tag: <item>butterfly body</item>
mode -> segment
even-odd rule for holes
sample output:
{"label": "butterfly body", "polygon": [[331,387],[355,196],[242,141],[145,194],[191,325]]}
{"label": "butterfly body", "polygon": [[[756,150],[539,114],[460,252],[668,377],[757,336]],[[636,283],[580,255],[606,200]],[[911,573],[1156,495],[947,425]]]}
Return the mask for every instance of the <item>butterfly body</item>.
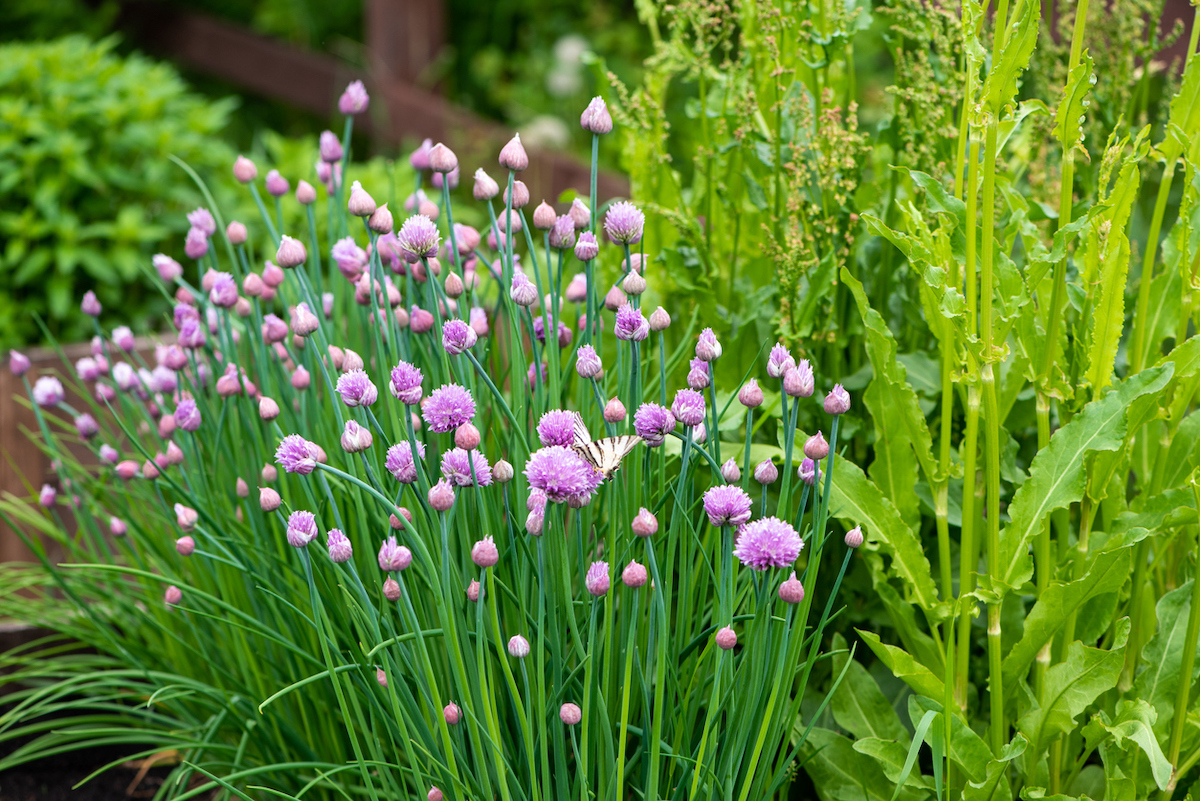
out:
{"label": "butterfly body", "polygon": [[594,441],[581,416],[576,412],[573,448],[579,455],[607,480],[619,469],[622,459],[641,441],[640,437],[629,435],[603,438]]}

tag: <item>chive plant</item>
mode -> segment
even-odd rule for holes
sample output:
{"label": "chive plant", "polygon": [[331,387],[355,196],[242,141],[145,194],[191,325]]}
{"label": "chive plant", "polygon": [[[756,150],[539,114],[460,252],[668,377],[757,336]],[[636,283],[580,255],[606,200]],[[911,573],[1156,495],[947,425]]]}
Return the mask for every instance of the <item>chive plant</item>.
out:
{"label": "chive plant", "polygon": [[[136,760],[168,752],[173,771],[159,798],[221,797],[499,799],[784,798],[813,714],[799,714],[822,653],[841,581],[864,536],[832,537],[839,422],[852,406],[848,391],[833,385],[821,399],[812,367],[778,344],[761,363],[778,392],[789,442],[804,406],[827,427],[759,476],[783,470],[782,492],[755,505],[748,490],[755,410],[765,402],[756,364],[734,366],[741,380],[721,387],[722,344],[714,328],[681,332],[662,306],[646,317],[640,301],[656,276],[643,246],[644,213],[625,200],[597,210],[593,146],[591,199],[560,215],[546,203],[528,218],[529,192],[518,177],[530,161],[516,136],[499,154],[504,186],[478,169],[471,191],[491,222],[483,232],[454,221],[459,160],[446,145],[425,143],[411,157],[418,177],[401,224],[356,181],[348,150],[354,117],[369,101],[358,83],[343,96],[344,134],[322,134],[316,176],[327,197],[327,214],[316,214],[314,186],[266,176],[275,214],[262,199],[255,163],[241,156],[232,168],[261,211],[262,242],[213,207],[194,211],[183,264],[166,254],[155,258],[158,287],[174,297],[174,336],[146,352],[124,331],[95,330],[92,354],[76,363],[70,401],[58,376],[30,376],[28,359],[13,353],[10,369],[24,381],[39,428],[32,440],[53,459],[58,478],[31,504],[4,502],[0,510],[43,562],[37,575],[12,569],[34,596],[4,595],[5,610],[54,629],[58,635],[4,656],[9,707],[0,718],[0,741],[35,735],[0,760],[0,770],[48,754],[118,743]],[[596,142],[614,126],[603,99],[595,99],[580,120]],[[304,206],[308,228],[284,230],[282,203]],[[100,304],[89,292],[80,309],[96,321]],[[685,387],[673,384],[693,350]]]}

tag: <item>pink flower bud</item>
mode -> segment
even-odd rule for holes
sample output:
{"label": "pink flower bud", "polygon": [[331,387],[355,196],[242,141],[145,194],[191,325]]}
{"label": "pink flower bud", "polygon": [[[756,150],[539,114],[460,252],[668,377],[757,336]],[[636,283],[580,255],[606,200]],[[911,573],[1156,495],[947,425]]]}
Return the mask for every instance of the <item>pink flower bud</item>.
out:
{"label": "pink flower bud", "polygon": [[604,99],[598,96],[592,99],[581,115],[580,122],[583,129],[596,135],[607,134],[613,130],[613,121]]}
{"label": "pink flower bud", "polygon": [[109,522],[109,530],[112,535],[117,537],[124,536],[127,532],[127,526],[124,521],[112,515]]}
{"label": "pink flower bud", "polygon": [[155,464],[152,460],[148,459],[142,464],[142,474],[143,478],[150,480],[158,478],[160,476],[160,472]]}
{"label": "pink flower bud", "polygon": [[376,211],[376,204],[373,198],[366,192],[358,181],[353,182],[347,203],[348,210],[352,215],[362,217],[369,217]]}
{"label": "pink flower bud", "polygon": [[267,512],[274,511],[280,507],[281,503],[281,498],[278,492],[269,487],[260,487],[260,507],[262,511]]}
{"label": "pink flower bud", "polygon": [[862,530],[860,526],[856,526],[845,534],[844,543],[848,548],[856,549],[863,544],[864,538]]}
{"label": "pink flower bud", "polygon": [[481,595],[481,588],[479,582],[476,580],[472,580],[468,586],[467,593],[468,600],[472,602],[478,602]]}
{"label": "pink flower bud", "polygon": [[735,460],[731,458],[722,465],[721,470],[722,476],[727,484],[735,484],[739,482],[741,478],[740,470]]}
{"label": "pink flower bud", "polygon": [[181,449],[173,441],[169,441],[167,446],[166,455],[167,465],[176,466],[180,464],[184,461],[184,455]]}
{"label": "pink flower bud", "polygon": [[630,296],[639,296],[644,293],[647,287],[647,282],[641,275],[636,272],[630,272],[623,280],[621,285],[624,292]]}
{"label": "pink flower bud", "polygon": [[499,156],[499,165],[512,172],[520,172],[529,167],[529,158],[522,144],[518,132],[501,150]]}
{"label": "pink flower bud", "polygon": [[247,184],[255,180],[257,176],[257,168],[253,161],[241,155],[239,155],[235,161],[233,168],[233,174],[236,180],[243,184]]}
{"label": "pink flower bud", "polygon": [[269,397],[264,396],[259,401],[259,413],[261,418],[265,421],[271,421],[280,415],[280,409],[277,403]]}
{"label": "pink flower bud", "polygon": [[195,549],[195,541],[193,537],[189,536],[184,536],[177,539],[175,543],[175,548],[180,555],[186,557],[192,555]]}
{"label": "pink flower bud", "polygon": [[475,543],[472,548],[471,553],[471,557],[476,566],[483,568],[493,567],[498,563],[499,555],[498,549],[491,536],[487,536]]}
{"label": "pink flower bud", "polygon": [[442,792],[437,786],[432,786],[427,795],[427,801],[443,801],[444,797]]}
{"label": "pink flower bud", "polygon": [[164,594],[164,599],[165,603],[171,606],[178,605],[182,599],[182,592],[176,585],[169,585]]}
{"label": "pink flower bud", "polygon": [[480,168],[475,173],[475,182],[473,188],[473,196],[477,201],[484,202],[493,199],[499,194],[500,190],[499,186],[495,180],[488,176],[486,172]]}
{"label": "pink flower bud", "polygon": [[441,143],[437,143],[429,152],[428,161],[430,169],[436,173],[446,174],[450,173],[458,167],[458,160],[454,152]]}
{"label": "pink flower bud", "polygon": [[189,531],[194,528],[198,519],[198,512],[194,509],[175,503],[174,509],[179,527],[185,531]]}
{"label": "pink flower bud", "polygon": [[276,254],[276,261],[281,268],[294,268],[306,262],[307,254],[304,246],[300,241],[284,234]]}
{"label": "pink flower bud", "polygon": [[271,464],[265,464],[261,471],[260,478],[263,483],[272,483],[276,481],[278,477],[278,472],[276,467]]}
{"label": "pink flower bud", "polygon": [[472,423],[467,422],[457,428],[455,434],[455,443],[457,447],[468,451],[476,449],[480,445],[481,436],[479,431]]}
{"label": "pink flower bud", "polygon": [[816,434],[808,438],[805,443],[803,449],[805,456],[815,461],[819,461],[825,458],[829,452],[829,446],[821,432],[817,432]]}
{"label": "pink flower bud", "polygon": [[778,478],[778,468],[769,460],[764,460],[755,467],[754,474],[755,481],[765,486],[774,483]]}
{"label": "pink flower bud", "polygon": [[724,650],[729,650],[735,647],[737,643],[737,636],[735,631],[731,627],[727,626],[718,630],[715,636],[716,645]]}
{"label": "pink flower bud", "polygon": [[627,301],[625,294],[620,288],[614,286],[607,293],[604,300],[604,305],[607,310],[614,312],[621,308]]}
{"label": "pink flower bud", "polygon": [[553,228],[557,219],[557,215],[553,207],[544,201],[535,208],[532,216],[533,226],[539,230],[547,231]]}
{"label": "pink flower bud", "polygon": [[461,711],[457,704],[450,702],[444,707],[443,712],[444,719],[447,724],[453,726],[458,724],[461,719]]}
{"label": "pink flower bud", "polygon": [[23,376],[31,367],[31,361],[23,354],[14,350],[10,350],[9,354],[10,358],[9,362],[10,370],[14,376],[19,377]]}
{"label": "pink flower bud", "polygon": [[125,460],[118,463],[115,468],[115,471],[122,480],[130,480],[136,476],[138,468],[136,462],[129,460]]}
{"label": "pink flower bud", "polygon": [[840,415],[845,413],[849,410],[851,403],[849,394],[841,384],[837,384],[826,397],[823,404],[825,412],[832,415]]}
{"label": "pink flower bud", "polygon": [[788,579],[781,584],[778,591],[779,598],[786,603],[793,604],[797,604],[803,601],[805,593],[802,583],[798,580],[795,572],[793,571]]}
{"label": "pink flower bud", "polygon": [[386,203],[377,208],[368,218],[368,226],[371,231],[380,234],[388,234],[392,232],[394,227],[394,219]]}
{"label": "pink flower bud", "polygon": [[525,183],[516,179],[513,183],[512,195],[510,200],[508,188],[506,188],[504,194],[506,204],[510,205],[514,209],[522,209],[530,202],[530,196],[528,188]]}
{"label": "pink flower bud", "polygon": [[631,588],[639,588],[645,584],[648,577],[646,567],[640,564],[635,561],[631,561],[625,568],[622,573],[622,580],[625,585]]}
{"label": "pink flower bud", "polygon": [[315,188],[305,180],[300,180],[295,193],[295,200],[302,205],[309,205],[315,202],[317,197]]}
{"label": "pink flower bud", "polygon": [[445,292],[448,297],[456,299],[460,297],[464,294],[465,288],[462,279],[456,273],[450,272],[445,280],[444,285]]}
{"label": "pink flower bud", "polygon": [[626,409],[618,397],[614,396],[606,405],[603,412],[603,417],[606,422],[615,424],[624,421],[627,415]]}
{"label": "pink flower bud", "polygon": [[512,464],[501,458],[493,467],[492,473],[494,481],[502,484],[511,481],[515,474],[515,470]]}
{"label": "pink flower bud", "polygon": [[567,702],[560,707],[560,719],[565,725],[572,726],[579,724],[582,719],[582,712],[579,706],[573,703]]}
{"label": "pink flower bud", "polygon": [[442,512],[448,511],[453,505],[455,500],[454,491],[450,484],[444,478],[431,487],[428,493],[428,501],[431,507],[437,511]]}
{"label": "pink flower bud", "polygon": [[387,676],[385,672],[382,668],[377,668],[376,675],[377,683],[382,687],[386,689],[388,686],[388,681]]}
{"label": "pink flower bud", "polygon": [[390,601],[396,601],[400,599],[401,595],[401,588],[398,582],[394,578],[390,577],[385,580],[383,587],[383,593],[386,599]]}
{"label": "pink flower bud", "polygon": [[631,524],[631,528],[635,535],[643,537],[649,537],[658,532],[658,522],[655,516],[645,507],[641,507],[638,513],[634,518]]}
{"label": "pink flower bud", "polygon": [[651,330],[659,333],[669,327],[671,323],[671,319],[669,315],[663,307],[659,306],[649,317],[649,322]]}
{"label": "pink flower bud", "polygon": [[748,408],[756,408],[762,404],[764,399],[762,391],[758,384],[756,379],[752,378],[740,389],[738,397],[740,403]]}
{"label": "pink flower bud", "polygon": [[302,366],[298,366],[292,375],[290,383],[296,390],[303,390],[309,388],[311,381],[311,377],[309,371]]}

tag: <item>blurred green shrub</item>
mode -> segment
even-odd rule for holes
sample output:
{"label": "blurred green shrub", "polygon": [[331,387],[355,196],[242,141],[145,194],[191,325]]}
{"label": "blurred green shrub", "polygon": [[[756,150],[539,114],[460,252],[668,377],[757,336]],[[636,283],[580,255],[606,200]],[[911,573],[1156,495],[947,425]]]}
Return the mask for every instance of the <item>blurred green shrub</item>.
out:
{"label": "blurred green shrub", "polygon": [[0,45],[0,255],[0,348],[40,340],[33,314],[44,316],[57,339],[69,342],[92,334],[71,308],[86,289],[94,289],[107,309],[139,328],[166,303],[140,281],[140,271],[154,252],[171,243],[162,240],[187,228],[182,212],[198,203],[199,195],[167,156],[175,155],[198,168],[226,168],[234,155],[218,137],[236,103],[232,100],[211,101],[191,93],[174,68],[135,54],[124,58],[114,53],[115,38],[92,43],[80,35],[49,42]]}

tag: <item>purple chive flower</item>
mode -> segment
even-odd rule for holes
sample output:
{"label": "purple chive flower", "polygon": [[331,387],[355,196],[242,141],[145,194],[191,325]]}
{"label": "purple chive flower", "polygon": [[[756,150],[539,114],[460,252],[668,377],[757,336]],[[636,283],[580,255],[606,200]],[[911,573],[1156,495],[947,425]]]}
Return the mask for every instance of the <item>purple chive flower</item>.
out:
{"label": "purple chive flower", "polygon": [[197,318],[188,318],[183,321],[178,330],[177,342],[184,348],[195,350],[203,347],[206,341],[206,335],[203,326]]}
{"label": "purple chive flower", "polygon": [[717,485],[704,492],[704,508],[712,525],[737,527],[749,521],[751,514],[752,500],[748,494],[738,486],[726,485]]}
{"label": "purple chive flower", "polygon": [[513,277],[509,294],[514,303],[521,306],[528,307],[537,304],[538,296],[537,288],[523,272],[515,272]]}
{"label": "purple chive flower", "polygon": [[292,434],[284,437],[277,449],[275,461],[283,467],[285,471],[289,473],[310,474],[315,469],[320,451],[314,443],[308,441],[298,434]]}
{"label": "purple chive flower", "polygon": [[165,283],[170,283],[181,277],[183,273],[183,268],[176,260],[164,254],[159,253],[152,257],[152,263],[160,278]]}
{"label": "purple chive flower", "polygon": [[190,258],[197,260],[201,258],[208,252],[209,244],[207,236],[199,228],[191,227],[186,236],[184,250],[186,255]]}
{"label": "purple chive flower", "polygon": [[200,230],[208,237],[213,236],[217,230],[217,226],[214,218],[210,211],[203,207],[199,207],[186,215],[188,221],[191,226]]}
{"label": "purple chive flower", "polygon": [[693,390],[702,390],[707,388],[710,384],[708,363],[702,359],[698,358],[693,358],[689,364],[689,371],[687,375],[687,385]]}
{"label": "purple chive flower", "polygon": [[612,131],[614,122],[603,98],[597,96],[592,99],[581,115],[580,124],[583,129],[596,135],[606,134]]}
{"label": "purple chive flower", "polygon": [[326,130],[321,133],[319,139],[319,152],[321,160],[328,164],[341,161],[344,153],[341,143],[332,131]]}
{"label": "purple chive flower", "polygon": [[435,433],[447,433],[472,420],[475,413],[475,403],[469,391],[456,384],[447,384],[433,391],[423,409],[422,415],[430,430]]}
{"label": "purple chive flower", "polygon": [[674,431],[676,424],[676,419],[671,410],[659,405],[651,403],[644,403],[638,409],[634,417],[635,432],[644,440],[649,447],[658,447],[664,443],[666,435]]}
{"label": "purple chive flower", "polygon": [[401,361],[391,370],[391,390],[393,395],[403,403],[407,405],[415,405],[419,403],[423,394],[422,386],[423,375],[420,369],[409,363]]}
{"label": "purple chive flower", "polygon": [[619,340],[642,342],[647,338],[650,332],[649,321],[644,317],[639,309],[634,309],[631,304],[626,303],[617,310],[614,332]]}
{"label": "purple chive flower", "polygon": [[89,439],[99,433],[99,428],[95,419],[88,412],[75,417],[74,422],[77,432],[83,439]]}
{"label": "purple chive flower", "polygon": [[315,539],[318,533],[315,517],[311,512],[303,511],[294,511],[289,517],[287,523],[287,541],[293,547],[302,548]]}
{"label": "purple chive flower", "polygon": [[[387,452],[385,464],[386,469],[401,483],[412,484],[417,480],[417,470],[414,462],[410,442],[402,441],[390,447]],[[419,440],[416,444],[419,458],[424,459],[425,455],[425,446]]]}
{"label": "purple chive flower", "polygon": [[135,345],[135,341],[134,336],[130,328],[126,326],[120,326],[112,330],[112,342],[119,348],[127,353],[132,351]]}
{"label": "purple chive flower", "polygon": [[846,413],[849,409],[851,404],[850,397],[848,393],[841,384],[836,384],[824,400],[824,409],[828,414],[835,415],[840,415]]}
{"label": "purple chive flower", "polygon": [[179,401],[174,414],[175,423],[180,429],[190,432],[194,432],[199,429],[202,422],[201,414],[194,399],[190,398],[185,398]]}
{"label": "purple chive flower", "polygon": [[406,260],[410,263],[416,263],[423,257],[431,257],[436,256],[440,241],[440,235],[435,223],[427,216],[420,214],[409,217],[404,223],[396,234],[397,242]]}
{"label": "purple chive flower", "polygon": [[549,231],[549,242],[551,247],[559,250],[574,248],[576,239],[574,222],[569,215],[562,215],[557,217],[554,225]]}
{"label": "purple chive flower", "polygon": [[334,244],[331,250],[331,255],[337,264],[340,272],[349,280],[356,281],[366,271],[369,261],[367,253],[357,245],[352,237],[345,237]]}
{"label": "purple chive flower", "polygon": [[280,197],[287,194],[290,190],[290,185],[287,179],[282,176],[277,169],[273,169],[267,173],[265,180],[265,186],[268,193],[274,197]]}
{"label": "purple chive flower", "polygon": [[[574,254],[579,260],[587,262],[593,260],[598,256],[599,250],[599,245],[594,235],[589,231],[584,231],[578,235],[574,248]],[[567,293],[570,294],[570,286]],[[576,283],[573,279],[572,284]]]}
{"label": "purple chive flower", "polygon": [[367,110],[369,103],[369,96],[362,81],[356,80],[348,85],[339,99],[339,111],[345,115],[356,115]]}
{"label": "purple chive flower", "polygon": [[413,556],[409,548],[398,544],[395,536],[389,536],[382,543],[378,553],[378,562],[380,569],[386,572],[395,572],[404,570],[411,565]]}
{"label": "purple chive flower", "polygon": [[352,370],[339,376],[336,386],[336,391],[340,394],[345,405],[350,407],[369,406],[375,403],[377,399],[377,390],[366,372],[362,370]]}
{"label": "purple chive flower", "polygon": [[722,348],[715,334],[711,328],[706,328],[700,333],[696,349],[696,356],[705,361],[712,361],[720,357],[722,353]]}
{"label": "purple chive flower", "polygon": [[790,566],[798,558],[804,543],[791,525],[775,517],[767,517],[748,523],[740,529],[733,554],[747,567],[759,571]]}
{"label": "purple chive flower", "polygon": [[353,554],[352,546],[349,540],[341,530],[334,528],[327,531],[327,546],[330,559],[335,563],[344,563],[350,560]]}
{"label": "purple chive flower", "polygon": [[52,486],[48,484],[44,484],[39,493],[39,504],[46,509],[55,506],[57,495],[57,490]]}
{"label": "purple chive flower", "polygon": [[604,228],[610,239],[619,244],[633,244],[639,241],[642,237],[645,221],[645,214],[634,205],[626,201],[619,201],[610,206],[605,217]]}
{"label": "purple chive flower", "polygon": [[32,389],[33,400],[38,406],[45,407],[54,406],[63,401],[65,394],[62,384],[57,378],[50,376],[41,376],[35,383]]}
{"label": "purple chive flower", "polygon": [[100,377],[101,373],[99,365],[95,359],[91,357],[83,357],[76,362],[75,367],[78,378],[83,381],[95,381]]}
{"label": "purple chive flower", "polygon": [[484,455],[478,451],[468,451],[457,447],[443,453],[441,464],[441,470],[443,477],[455,486],[464,487],[473,487],[472,468],[474,473],[474,482],[481,486],[489,486],[493,481],[492,469]]}
{"label": "purple chive flower", "polygon": [[603,371],[603,367],[602,362],[592,345],[583,345],[578,348],[576,359],[576,369],[581,378],[597,378]]}
{"label": "purple chive flower", "polygon": [[676,394],[671,407],[671,412],[677,420],[687,426],[696,426],[701,424],[705,417],[705,401],[703,396],[700,392],[690,389],[679,389]]}
{"label": "purple chive flower", "polygon": [[216,273],[209,295],[209,299],[214,305],[224,308],[229,308],[237,304],[238,294],[237,284],[231,273]]}
{"label": "purple chive flower", "polygon": [[544,446],[557,446],[570,447],[575,443],[575,427],[577,419],[576,413],[565,410],[551,410],[542,415],[537,426],[538,438]]}
{"label": "purple chive flower", "polygon": [[785,373],[788,368],[795,366],[795,361],[783,345],[777,343],[771,350],[768,358],[767,369],[768,375],[773,378],[779,378]]}
{"label": "purple chive flower", "polygon": [[605,561],[595,561],[590,565],[585,577],[585,586],[589,593],[596,598],[607,594],[610,587],[609,564]]}
{"label": "purple chive flower", "polygon": [[542,490],[549,501],[562,502],[573,496],[588,495],[598,487],[602,476],[573,450],[563,446],[547,446],[536,451],[530,456],[524,472],[531,487]]}
{"label": "purple chive flower", "polygon": [[814,460],[810,458],[805,458],[801,463],[798,469],[798,476],[807,485],[812,486],[819,482],[821,473]]}
{"label": "purple chive flower", "polygon": [[466,321],[459,319],[454,319],[447,322],[443,328],[443,346],[449,355],[459,355],[467,351],[477,343],[479,337]]}
{"label": "purple chive flower", "polygon": [[812,368],[808,360],[803,359],[793,367],[788,367],[783,374],[783,388],[785,393],[793,397],[809,397],[813,394],[815,385]]}

